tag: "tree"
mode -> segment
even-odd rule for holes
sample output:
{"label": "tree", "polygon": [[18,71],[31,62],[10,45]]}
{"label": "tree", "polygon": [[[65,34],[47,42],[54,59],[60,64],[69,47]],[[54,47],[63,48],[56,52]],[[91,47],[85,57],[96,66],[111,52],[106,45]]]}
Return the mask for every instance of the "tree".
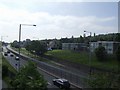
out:
{"label": "tree", "polygon": [[120,64],[120,46],[119,46],[116,52],[116,55],[117,59],[119,62]]}
{"label": "tree", "polygon": [[11,42],[11,46],[17,48],[19,48],[19,41],[18,43],[16,39],[15,42],[14,40],[12,44]]}
{"label": "tree", "polygon": [[47,51],[47,47],[46,43],[38,41],[32,41],[30,44],[25,47],[26,49],[26,50],[30,51],[30,52],[35,54],[38,55],[42,55]]}
{"label": "tree", "polygon": [[37,71],[37,68],[35,64],[31,62],[29,62],[28,65],[27,65],[21,69],[19,73],[17,74],[15,78],[11,83],[14,88],[16,88],[16,90],[22,88],[22,90],[29,90],[31,88],[35,88],[37,90],[46,90],[47,88],[47,83],[44,79],[42,75]]}
{"label": "tree", "polygon": [[80,43],[84,43],[84,39],[80,34]]}
{"label": "tree", "polygon": [[115,39],[116,41],[120,42],[120,33],[117,33]]}
{"label": "tree", "polygon": [[101,61],[105,61],[107,58],[107,53],[104,47],[103,46],[99,46],[99,47],[95,49],[95,53],[98,60]]}
{"label": "tree", "polygon": [[30,47],[29,49],[30,45],[31,44],[29,44],[25,46],[25,49],[28,51],[30,51]]}
{"label": "tree", "polygon": [[73,36],[70,38],[70,42],[73,43],[74,43],[74,37]]}

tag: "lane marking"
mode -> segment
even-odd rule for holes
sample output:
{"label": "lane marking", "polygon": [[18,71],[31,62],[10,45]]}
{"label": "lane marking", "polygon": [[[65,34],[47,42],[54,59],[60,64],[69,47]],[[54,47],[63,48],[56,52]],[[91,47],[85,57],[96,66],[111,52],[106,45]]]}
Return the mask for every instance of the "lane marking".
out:
{"label": "lane marking", "polygon": [[64,67],[66,66],[59,63],[57,63],[53,61],[50,61],[53,63],[60,66]]}
{"label": "lane marking", "polygon": [[47,82],[48,85],[53,85],[51,83]]}

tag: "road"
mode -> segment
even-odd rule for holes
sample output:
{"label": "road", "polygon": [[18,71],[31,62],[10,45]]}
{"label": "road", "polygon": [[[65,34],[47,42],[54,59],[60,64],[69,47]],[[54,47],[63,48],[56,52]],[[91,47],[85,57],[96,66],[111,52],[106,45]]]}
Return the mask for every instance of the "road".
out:
{"label": "road", "polygon": [[[53,88],[57,88],[57,90],[60,90],[57,86],[53,85],[52,81],[55,77],[48,74],[44,72],[38,67],[38,71],[44,76],[45,80],[47,80],[48,84],[48,89]],[[14,56],[12,57],[9,55],[13,53],[11,53],[9,54],[7,55],[9,56],[5,56],[5,57],[12,66],[17,70],[18,70],[18,65],[15,65],[19,63],[15,60],[15,56],[17,56],[13,54]],[[20,59],[20,67],[25,66],[26,63],[27,65],[27,61],[22,59]],[[4,47],[3,46],[3,51],[6,52],[8,50]]]}
{"label": "road", "polygon": [[[73,88],[77,87],[81,88],[81,86],[86,86],[86,82],[85,84],[83,79],[85,78],[89,78],[87,77],[86,76],[81,74],[82,73],[77,73],[73,71],[75,70],[68,70],[64,68],[57,66],[59,65],[56,66],[55,64],[55,66],[45,62],[37,60],[38,59],[31,58],[25,55],[21,54],[21,57],[24,58],[24,59],[30,61],[28,60],[36,62],[38,67],[43,68],[41,69],[50,73],[54,76],[58,78],[65,78],[69,80],[72,85],[72,86],[76,86],[71,88]],[[6,47],[12,52],[16,54],[17,56],[18,54],[19,53],[15,51],[10,48],[10,46]],[[22,62],[20,59],[21,62],[19,63],[23,63]]]}
{"label": "road", "polygon": [[[16,59],[15,61],[15,55],[13,54],[14,56],[12,57],[9,55],[12,54],[11,52],[10,54],[7,55],[9,56],[5,56],[5,57],[13,67],[17,70],[18,70],[18,63],[19,63]],[[22,60],[21,59],[20,66],[20,67],[24,66],[27,62],[28,61]],[[3,49],[4,52],[2,53],[5,54],[3,53],[8,51],[7,50],[4,46]]]}

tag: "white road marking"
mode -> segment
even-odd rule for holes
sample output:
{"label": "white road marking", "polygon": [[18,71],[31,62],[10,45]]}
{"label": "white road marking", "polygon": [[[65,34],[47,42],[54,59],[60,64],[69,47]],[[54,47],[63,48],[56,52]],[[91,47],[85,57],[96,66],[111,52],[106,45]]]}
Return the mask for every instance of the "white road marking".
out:
{"label": "white road marking", "polygon": [[51,83],[47,82],[48,85],[53,85]]}

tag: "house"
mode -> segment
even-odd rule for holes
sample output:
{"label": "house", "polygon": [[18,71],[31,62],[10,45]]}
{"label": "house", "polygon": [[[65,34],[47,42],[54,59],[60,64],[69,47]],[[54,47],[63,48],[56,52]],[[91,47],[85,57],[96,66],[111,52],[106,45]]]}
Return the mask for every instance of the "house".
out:
{"label": "house", "polygon": [[90,46],[91,52],[95,52],[93,51],[100,46],[106,47],[105,48],[108,54],[112,54],[116,52],[117,49],[120,44],[120,42],[108,41],[98,41],[96,42],[90,42]]}
{"label": "house", "polygon": [[69,50],[82,51],[86,51],[87,49],[87,45],[84,43],[62,43],[62,50]]}
{"label": "house", "polygon": [[53,39],[55,40],[50,41],[47,46],[48,46],[48,50],[57,49],[59,49],[60,43],[57,39]]}

